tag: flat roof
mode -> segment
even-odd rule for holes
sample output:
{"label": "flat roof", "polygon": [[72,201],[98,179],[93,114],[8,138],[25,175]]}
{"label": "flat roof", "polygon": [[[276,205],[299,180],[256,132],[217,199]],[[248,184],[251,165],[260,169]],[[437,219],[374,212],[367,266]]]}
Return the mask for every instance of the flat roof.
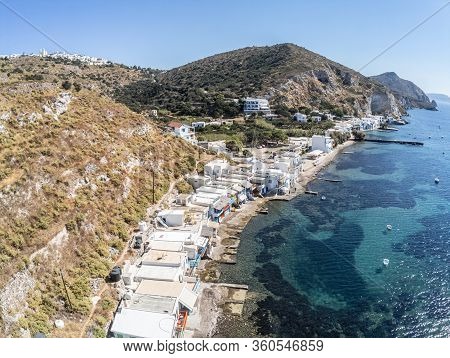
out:
{"label": "flat roof", "polygon": [[176,311],[177,299],[173,297],[164,297],[148,295],[138,294],[134,293],[130,300],[123,300],[121,307],[141,311],[157,313],[172,314]]}
{"label": "flat roof", "polygon": [[151,250],[142,256],[142,265],[160,265],[181,266],[186,260],[186,253],[182,252],[165,251],[159,250]]}
{"label": "flat roof", "polygon": [[205,198],[211,199],[213,200],[217,200],[225,195],[223,194],[216,193],[206,192],[201,191],[196,193],[196,198],[200,197]]}
{"label": "flat roof", "polygon": [[191,231],[183,231],[181,230],[177,231],[173,230],[175,231],[155,231],[152,235],[153,239],[157,241],[163,241],[180,242],[184,242],[191,239],[191,237],[195,235],[196,234]]}
{"label": "flat roof", "polygon": [[129,336],[141,338],[171,338],[176,321],[175,317],[172,315],[159,313],[145,312],[124,308],[122,308],[121,311],[116,313],[111,329],[112,332]]}
{"label": "flat roof", "polygon": [[155,250],[170,251],[179,252],[183,251],[183,243],[181,242],[161,241],[159,240],[153,240],[149,241],[149,247],[151,250]]}
{"label": "flat roof", "polygon": [[183,273],[182,269],[179,267],[161,266],[149,265],[143,265],[136,271],[135,278],[146,280],[152,280],[175,281],[179,281],[179,278]]}
{"label": "flat roof", "polygon": [[203,205],[208,206],[212,204],[216,201],[216,199],[204,197],[198,196],[197,196],[193,199],[194,201],[194,203],[198,203],[198,205]]}
{"label": "flat roof", "polygon": [[227,193],[227,188],[224,187],[222,188],[207,186],[208,187],[203,186],[199,188],[196,191],[199,195],[204,193],[209,194],[226,195]]}
{"label": "flat roof", "polygon": [[183,215],[185,214],[185,210],[179,209],[165,209],[167,210],[163,210],[159,211],[158,216],[173,215]]}
{"label": "flat roof", "polygon": [[157,296],[178,298],[186,284],[184,281],[183,283],[177,282],[155,281],[147,280],[142,280],[135,292],[137,294]]}
{"label": "flat roof", "polygon": [[228,205],[229,205],[230,201],[230,199],[225,197],[222,197],[218,202],[214,204],[214,209],[218,210],[222,209]]}

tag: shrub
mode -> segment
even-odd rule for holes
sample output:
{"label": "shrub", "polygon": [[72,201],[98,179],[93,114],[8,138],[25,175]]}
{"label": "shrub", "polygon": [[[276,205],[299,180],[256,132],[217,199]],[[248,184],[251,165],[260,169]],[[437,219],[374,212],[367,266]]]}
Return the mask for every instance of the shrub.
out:
{"label": "shrub", "polygon": [[62,83],[62,88],[66,90],[70,90],[72,86],[72,84],[68,81],[67,80]]}

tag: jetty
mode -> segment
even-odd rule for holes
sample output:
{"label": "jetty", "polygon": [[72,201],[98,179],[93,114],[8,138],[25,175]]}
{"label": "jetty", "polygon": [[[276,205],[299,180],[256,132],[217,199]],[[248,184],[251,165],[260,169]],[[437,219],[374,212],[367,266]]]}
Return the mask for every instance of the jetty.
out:
{"label": "jetty", "polygon": [[306,190],[305,193],[306,194],[314,195],[318,195],[319,193],[315,191]]}
{"label": "jetty", "polygon": [[353,141],[363,141],[367,142],[386,143],[392,143],[408,145],[423,146],[424,144],[423,142],[413,141],[397,140],[393,140],[375,139],[367,139],[359,140],[353,139]]}
{"label": "jetty", "polygon": [[335,183],[339,183],[343,181],[339,179],[334,179],[324,178],[321,177],[317,179],[319,180]]}

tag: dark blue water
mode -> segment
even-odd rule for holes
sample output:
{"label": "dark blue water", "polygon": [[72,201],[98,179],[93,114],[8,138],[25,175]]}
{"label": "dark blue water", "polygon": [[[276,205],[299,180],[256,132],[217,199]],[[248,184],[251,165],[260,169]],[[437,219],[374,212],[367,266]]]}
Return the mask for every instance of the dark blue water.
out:
{"label": "dark blue water", "polygon": [[[310,184],[310,189],[321,193],[318,197],[302,195],[289,202],[273,202],[269,205],[270,215],[255,217],[242,233],[237,265],[223,267],[223,281],[249,284],[255,298],[245,316],[258,335],[284,337],[450,337],[450,104],[439,103],[439,112],[420,110],[410,111],[409,125],[399,127],[399,132],[376,132],[372,136],[422,141],[426,144],[422,147],[393,144],[360,143],[349,148],[354,154],[341,154],[322,174],[326,177],[343,179],[342,183],[315,181]],[[390,260],[388,267],[383,266],[384,257]],[[387,224],[394,226],[391,232],[385,228]],[[440,177],[440,184],[435,184],[434,177]],[[320,200],[320,195],[325,195],[327,200]]]}

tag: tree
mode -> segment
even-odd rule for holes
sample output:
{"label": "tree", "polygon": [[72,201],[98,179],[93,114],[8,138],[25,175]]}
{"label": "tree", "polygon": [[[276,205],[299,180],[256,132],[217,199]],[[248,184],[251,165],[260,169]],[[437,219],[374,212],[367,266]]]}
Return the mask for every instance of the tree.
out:
{"label": "tree", "polygon": [[361,141],[364,140],[365,136],[365,133],[363,131],[359,130],[356,130],[352,131],[352,134],[355,140]]}
{"label": "tree", "polygon": [[333,140],[334,142],[334,146],[336,146],[345,142],[349,139],[350,135],[349,133],[345,133],[337,131],[332,131],[334,132],[331,132],[330,136]]}
{"label": "tree", "polygon": [[67,80],[62,83],[62,88],[66,90],[70,90],[70,89],[72,86],[72,84],[68,81]]}
{"label": "tree", "polygon": [[75,82],[73,85],[74,85],[74,87],[75,91],[79,92],[81,90],[81,86],[80,84]]}
{"label": "tree", "polygon": [[226,148],[231,151],[234,152],[239,152],[242,146],[240,142],[239,144],[236,140],[233,139],[226,142]]}

